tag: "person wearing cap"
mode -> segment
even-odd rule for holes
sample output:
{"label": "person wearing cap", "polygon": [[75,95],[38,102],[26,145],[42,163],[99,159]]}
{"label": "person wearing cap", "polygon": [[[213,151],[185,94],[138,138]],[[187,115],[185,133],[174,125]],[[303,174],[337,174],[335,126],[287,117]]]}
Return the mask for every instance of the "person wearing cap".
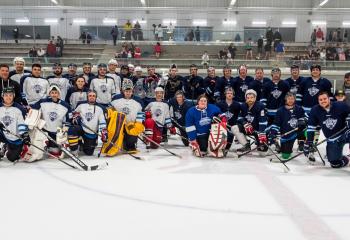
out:
{"label": "person wearing cap", "polygon": [[89,87],[92,80],[93,79],[97,77],[92,73],[92,67],[91,63],[83,63],[83,73],[78,76],[81,76],[85,78],[85,82],[86,82]]}
{"label": "person wearing cap", "polygon": [[[145,111],[146,119],[144,123],[145,127],[145,133],[148,138],[150,138],[158,143],[162,142],[160,141],[167,142],[167,128],[171,129],[170,130],[171,134],[175,134],[176,132],[175,128],[172,125],[171,119],[170,117],[169,108],[168,104],[163,101],[164,97],[164,89],[161,87],[155,87],[155,101],[151,102],[145,107]],[[159,148],[156,145],[146,139],[146,148]]]}
{"label": "person wearing cap", "polygon": [[[2,151],[1,158],[6,154],[7,159],[12,162],[19,160],[24,144],[29,145],[31,141],[29,135],[28,130],[28,126],[25,124],[24,119],[26,114],[26,110],[19,104],[14,101],[15,97],[15,93],[13,87],[10,87],[3,89],[2,94],[1,92],[2,100],[0,103],[0,142],[6,144],[2,146],[1,153]],[[9,133],[6,130],[17,134],[21,137],[19,138]]]}
{"label": "person wearing cap", "polygon": [[205,93],[208,98],[209,103],[214,104],[216,103],[216,100],[214,96],[216,84],[219,80],[219,78],[217,75],[216,77],[215,68],[210,66],[207,70],[207,76],[204,78],[203,83],[203,87],[205,91]]}
{"label": "person wearing cap", "polygon": [[13,88],[15,95],[15,99],[13,100],[17,103],[21,104],[22,102],[21,94],[20,90],[20,86],[18,82],[13,80],[9,77],[9,66],[5,64],[0,64],[0,82],[1,80],[0,89],[0,95],[4,89],[9,87]]}
{"label": "person wearing cap", "polygon": [[[225,90],[225,99],[220,102],[216,104],[225,115],[227,119],[227,123],[231,126],[233,126],[237,124],[238,114],[239,116],[240,110],[240,103],[234,100],[234,95],[235,95],[234,91],[231,87],[227,87]],[[227,141],[226,150],[229,150],[232,144],[233,138],[233,134],[229,132],[228,131],[228,136]]]}
{"label": "person wearing cap", "polygon": [[290,92],[296,95],[298,91],[300,83],[303,81],[304,77],[300,76],[300,68],[298,65],[294,64],[290,67],[291,76],[288,78],[284,80],[284,81],[288,83],[290,87]]}
{"label": "person wearing cap", "polygon": [[107,65],[105,64],[99,64],[98,67],[98,76],[93,79],[92,80],[90,84],[90,89],[96,91],[97,95],[97,102],[105,107],[107,107],[111,101],[113,96],[116,92],[116,86],[115,86],[113,78],[109,77],[106,75],[107,71]]}
{"label": "person wearing cap", "polygon": [[[282,159],[286,160],[290,157],[293,150],[293,146],[296,139],[298,139],[298,151],[303,152],[305,137],[304,132],[306,131],[307,123],[307,119],[304,111],[301,106],[296,105],[296,97],[294,93],[288,92],[285,97],[285,105],[279,108],[276,114],[273,124],[272,124],[268,135],[269,143],[270,145],[275,144],[277,149],[282,153]],[[280,144],[278,142],[276,143],[278,134],[281,134]],[[284,134],[293,130],[297,130],[286,135]]]}
{"label": "person wearing cap", "polygon": [[246,65],[240,65],[237,70],[238,74],[238,76],[234,78],[233,85],[233,89],[235,92],[235,100],[241,103],[245,101],[245,93],[248,89],[249,88],[249,84],[254,80],[254,78],[248,75],[248,70]]}
{"label": "person wearing cap", "polygon": [[129,67],[126,65],[122,65],[120,69],[120,73],[119,75],[121,79],[121,83],[122,82],[124,77],[129,79],[131,76],[129,72]]}
{"label": "person wearing cap", "polygon": [[176,92],[182,89],[183,83],[183,77],[179,75],[178,74],[178,70],[176,65],[174,63],[170,68],[169,70],[168,79],[166,83],[165,84],[165,100],[168,101],[174,97]]}
{"label": "person wearing cap", "polygon": [[119,75],[116,71],[116,69],[118,66],[118,62],[114,59],[113,58],[109,60],[108,65],[108,71],[106,75],[110,77],[114,80],[114,84],[116,88],[115,91],[116,94],[120,94],[121,90],[121,79]]}
{"label": "person wearing cap", "polygon": [[133,91],[134,96],[137,96],[142,102],[143,107],[144,105],[144,99],[146,95],[145,88],[145,80],[146,76],[143,75],[143,69],[140,67],[142,66],[136,66],[135,69],[135,73],[132,78],[133,86],[134,84]]}
{"label": "person wearing cap", "polygon": [[338,90],[336,90],[335,93],[335,97],[336,101],[341,102],[346,101],[346,97],[344,91],[340,89]]}
{"label": "person wearing cap", "polygon": [[144,114],[142,111],[143,108],[142,101],[139,97],[133,95],[133,83],[131,79],[124,78],[122,86],[122,94],[118,96],[114,96],[111,104],[115,109],[116,111],[124,113],[126,116],[126,120],[124,132],[123,145],[124,150],[130,153],[136,153],[136,144],[138,139],[138,135],[144,131],[144,127],[142,122],[144,121]]}
{"label": "person wearing cap", "polygon": [[32,65],[32,74],[27,76],[23,76],[20,81],[20,90],[22,94],[22,101],[24,105],[32,105],[36,103],[41,99],[43,99],[47,97],[49,86],[48,80],[42,77],[41,76],[41,65],[36,63]]}
{"label": "person wearing cap", "polygon": [[258,147],[258,151],[267,151],[267,139],[265,131],[267,126],[267,118],[265,110],[265,106],[260,102],[257,102],[256,99],[257,94],[254,90],[250,89],[245,92],[245,97],[246,99],[245,103],[241,104],[241,111],[238,118],[236,125],[232,126],[231,130],[233,134],[237,139],[242,146],[241,148],[237,149],[237,152],[245,152],[251,150],[250,143],[246,140],[246,135],[251,135],[255,137]]}
{"label": "person wearing cap", "polygon": [[77,78],[73,86],[69,88],[66,96],[65,101],[70,105],[73,110],[77,107],[78,103],[86,100],[87,98],[87,93],[89,89],[86,85],[85,80],[85,78],[81,76]]}
{"label": "person wearing cap", "polygon": [[73,63],[70,63],[68,66],[68,72],[62,75],[62,77],[68,79],[71,85],[75,85],[74,84],[78,76],[77,73],[77,65]]}
{"label": "person wearing cap", "polygon": [[345,100],[348,106],[349,105],[350,107],[350,72],[349,72],[344,75],[344,83],[342,88],[346,97]]}
{"label": "person wearing cap", "polygon": [[[59,140],[56,138],[58,129],[62,129],[65,123],[71,122],[72,118],[72,112],[69,104],[64,101],[60,99],[60,89],[58,85],[54,84],[49,86],[48,92],[47,92],[49,96],[47,98],[41,99],[39,101],[32,105],[33,109],[41,110],[42,119],[46,122],[43,128],[43,130],[47,132],[49,136],[53,138]],[[61,152],[58,146],[54,142],[50,141],[48,143],[48,152],[56,156],[60,156]]]}
{"label": "person wearing cap", "polygon": [[[97,136],[96,133],[101,133],[101,142],[107,142],[108,136],[106,126],[106,120],[104,115],[104,111],[101,106],[96,103],[97,95],[95,91],[91,90],[87,91],[87,96],[84,101],[79,104],[73,113],[72,124],[68,130],[68,139],[69,147],[72,152],[77,157],[79,153],[79,145],[81,145],[81,148],[84,153],[89,156],[93,155],[95,148],[97,145],[98,134]],[[79,144],[79,139],[81,136],[83,141]]]}
{"label": "person wearing cap", "polygon": [[256,101],[260,101],[261,97],[262,99],[263,91],[263,87],[267,82],[271,82],[271,79],[266,77],[264,77],[264,69],[261,67],[257,67],[255,70],[255,77],[253,81],[251,81],[248,87],[248,89],[254,89],[252,90],[256,91],[257,95]]}
{"label": "person wearing cap", "polygon": [[9,79],[10,78],[20,84],[20,79],[25,75],[30,75],[31,73],[31,72],[25,69],[25,62],[24,58],[20,57],[15,57],[13,61],[15,70],[10,71],[9,75]]}
{"label": "person wearing cap", "polygon": [[230,66],[225,66],[223,69],[223,77],[220,77],[215,83],[214,98],[216,102],[219,102],[225,99],[225,95],[224,93],[225,89],[229,87],[233,88],[235,81],[235,80],[232,76],[232,70]]}
{"label": "person wearing cap", "polygon": [[311,110],[312,107],[318,104],[318,94],[323,91],[328,92],[328,96],[329,95],[331,100],[333,100],[333,95],[331,90],[332,88],[332,83],[327,79],[322,77],[321,74],[321,66],[316,64],[313,64],[310,68],[311,73],[311,77],[307,77],[300,83],[299,88],[297,95],[297,104],[303,107],[304,111],[308,115]]}
{"label": "person wearing cap", "polygon": [[149,66],[147,70],[148,72],[148,76],[146,76],[144,85],[145,93],[145,97],[144,101],[145,105],[147,105],[151,102],[155,101],[155,99],[156,95],[155,90],[160,84],[161,76],[157,73],[155,71],[155,67],[153,66]]}
{"label": "person wearing cap", "polygon": [[55,84],[60,87],[60,98],[62,99],[66,99],[66,97],[68,90],[71,86],[69,79],[63,77],[62,75],[63,69],[61,64],[57,63],[55,63],[52,68],[53,70],[53,74],[55,75],[48,76],[47,79],[50,85]]}
{"label": "person wearing cap", "polygon": [[284,105],[285,95],[289,92],[290,88],[289,84],[281,79],[281,70],[278,68],[273,68],[271,72],[272,80],[272,81],[267,83],[263,85],[263,95],[261,100],[260,100],[266,107],[269,125],[273,124],[274,116],[275,116],[278,109]]}
{"label": "person wearing cap", "polygon": [[179,131],[181,136],[182,136],[181,140],[185,146],[189,146],[189,143],[187,134],[185,128],[185,118],[186,114],[190,108],[194,106],[193,102],[191,101],[186,101],[184,94],[181,90],[178,90],[173,98],[169,100],[170,112],[170,116],[172,120],[173,126],[175,126]]}
{"label": "person wearing cap", "polygon": [[182,89],[185,95],[186,99],[194,101],[198,98],[198,96],[204,93],[205,93],[205,91],[203,87],[203,78],[198,75],[198,68],[195,64],[191,64],[193,65],[190,65],[190,75],[184,77],[183,82],[183,89]]}

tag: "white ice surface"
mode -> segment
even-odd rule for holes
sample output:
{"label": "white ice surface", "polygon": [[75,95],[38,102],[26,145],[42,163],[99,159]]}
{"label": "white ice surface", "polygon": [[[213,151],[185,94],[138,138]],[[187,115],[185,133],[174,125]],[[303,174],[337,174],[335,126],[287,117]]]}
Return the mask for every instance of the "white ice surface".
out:
{"label": "white ice surface", "polygon": [[[238,159],[230,152],[230,157],[222,160],[208,158],[200,159],[194,158],[188,148],[181,147],[178,139],[171,139],[169,144],[177,144],[168,149],[182,155],[182,159],[175,157],[160,149],[147,152],[140,142],[141,152],[138,156],[144,156],[145,160],[136,160],[126,155],[109,158],[94,158],[84,156],[80,158],[90,165],[108,160],[109,166],[106,170],[87,172],[74,170],[53,159],[45,160],[31,164],[25,163],[12,164],[6,160],[0,162],[0,240],[19,239],[52,240],[79,239],[83,240],[98,239],[150,239],[155,240],[204,239],[269,239],[297,240],[302,239],[350,239],[350,168],[336,170],[321,165],[309,166],[302,156],[287,164],[292,172],[284,173],[282,164],[269,162],[269,158],[261,158],[249,156]],[[325,153],[323,144],[320,150]]]}

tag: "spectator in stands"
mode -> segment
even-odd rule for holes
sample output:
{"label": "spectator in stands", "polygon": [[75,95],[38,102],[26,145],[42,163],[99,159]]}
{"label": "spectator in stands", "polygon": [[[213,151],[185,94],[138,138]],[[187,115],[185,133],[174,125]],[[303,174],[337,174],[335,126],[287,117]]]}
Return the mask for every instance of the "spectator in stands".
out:
{"label": "spectator in stands", "polygon": [[278,29],[277,29],[274,34],[273,36],[274,42],[274,50],[276,50],[276,47],[279,43],[280,42],[282,41],[282,36]]}
{"label": "spectator in stands", "polygon": [[58,35],[57,37],[57,41],[56,46],[57,44],[60,48],[60,51],[58,56],[61,57],[62,57],[63,53],[64,46],[64,42],[62,38]]}
{"label": "spectator in stands", "polygon": [[193,29],[189,29],[189,30],[186,35],[184,40],[187,41],[193,41],[194,39],[194,33]]}
{"label": "spectator in stands", "polygon": [[43,59],[45,63],[47,63],[46,52],[46,50],[42,48],[41,48],[37,50],[37,54],[39,62],[41,62]]}
{"label": "spectator in stands", "polygon": [[229,65],[234,63],[231,53],[228,51],[227,52],[226,65],[229,66]]}
{"label": "spectator in stands", "polygon": [[47,56],[51,58],[57,57],[56,56],[56,47],[54,43],[52,43],[54,42],[50,40],[47,46]]}
{"label": "spectator in stands", "polygon": [[344,31],[343,42],[348,42],[348,31],[346,30]]}
{"label": "spectator in stands", "polygon": [[156,24],[152,24],[154,37],[154,40],[157,40],[157,34],[156,29],[157,25]]}
{"label": "spectator in stands", "polygon": [[163,39],[163,28],[161,24],[157,24],[159,25],[157,26],[155,32],[156,30],[157,41],[162,41]]}
{"label": "spectator in stands", "polygon": [[162,51],[161,46],[159,42],[158,41],[154,47],[154,50],[156,58],[158,59],[160,56]]}
{"label": "spectator in stands", "polygon": [[228,52],[230,52],[232,60],[233,59],[235,59],[237,48],[233,45],[235,44],[231,43],[228,48]]}
{"label": "spectator in stands", "polygon": [[86,43],[89,44],[91,43],[92,37],[90,33],[88,31],[86,38]]}
{"label": "spectator in stands", "polygon": [[255,59],[259,59],[257,60],[261,59],[261,58],[263,51],[263,44],[264,42],[262,34],[259,39],[257,41],[257,58]]}
{"label": "spectator in stands", "polygon": [[317,32],[316,33],[316,42],[318,47],[323,43],[324,39],[324,34],[321,28],[318,28]]}
{"label": "spectator in stands", "polygon": [[345,61],[346,59],[346,58],[342,44],[338,43],[336,49],[337,53],[337,57],[336,59],[340,61]]}
{"label": "spectator in stands", "polygon": [[234,39],[235,42],[240,42],[241,40],[240,34],[238,33],[237,33]]}
{"label": "spectator in stands", "polygon": [[337,32],[336,30],[337,34],[337,42],[342,42],[343,41],[341,32],[342,32],[341,28],[337,28]]}
{"label": "spectator in stands", "polygon": [[279,41],[277,45],[276,46],[275,53],[276,51],[276,57],[277,61],[282,61],[284,57],[285,49],[285,47],[282,41]]}
{"label": "spectator in stands", "polygon": [[344,92],[346,97],[346,101],[347,105],[349,105],[350,107],[350,72],[349,72],[344,75],[344,83],[342,88]]}
{"label": "spectator in stands", "polygon": [[199,26],[197,26],[195,32],[195,37],[197,42],[201,41],[200,40],[200,31]]}
{"label": "spectator in stands", "polygon": [[220,50],[218,56],[219,59],[227,59],[227,55],[228,51],[226,48],[224,50]]}
{"label": "spectator in stands", "polygon": [[15,41],[16,44],[18,44],[19,32],[19,28],[17,27],[16,26],[13,30],[13,37]]}
{"label": "spectator in stands", "polygon": [[29,51],[28,56],[29,54],[29,56],[32,61],[33,64],[34,62],[37,57],[37,49],[36,51],[35,46],[33,46]]}
{"label": "spectator in stands", "polygon": [[173,22],[170,22],[168,28],[167,26],[167,31],[168,39],[169,41],[173,41],[174,35],[173,35],[175,27],[174,26],[172,23]]}
{"label": "spectator in stands", "polygon": [[134,40],[138,41],[141,40],[142,40],[143,36],[140,23],[137,20],[134,26],[133,32],[133,36]]}
{"label": "spectator in stands", "polygon": [[310,41],[311,45],[312,46],[314,46],[312,47],[316,46],[316,38],[317,40],[316,35],[317,33],[315,28],[312,33],[310,38],[311,42]]}
{"label": "spectator in stands", "polygon": [[326,59],[326,52],[325,48],[322,48],[320,52],[320,58],[319,56],[320,61],[324,64],[322,65],[325,65]]}
{"label": "spectator in stands", "polygon": [[252,60],[253,58],[252,43],[253,45],[252,40],[253,39],[249,38],[248,39],[246,42],[245,47],[246,52],[246,56],[245,57],[247,61],[248,59],[248,58]]}
{"label": "spectator in stands", "polygon": [[119,32],[118,27],[116,24],[112,29],[110,33],[112,35],[113,41],[113,45],[116,46],[116,43],[118,38]]}
{"label": "spectator in stands", "polygon": [[41,37],[40,33],[37,33],[35,37],[35,39],[41,39]]}
{"label": "spectator in stands", "polygon": [[124,26],[124,28],[123,26],[125,40],[131,40],[131,35],[132,27],[133,29],[131,22],[130,24],[130,20],[127,20],[127,21]]}
{"label": "spectator in stands", "polygon": [[330,41],[334,42],[337,42],[337,31],[334,30],[332,33],[332,40]]}
{"label": "spectator in stands", "polygon": [[209,64],[210,57],[209,56],[208,52],[206,51],[205,50],[201,58],[202,59],[201,66],[202,64],[204,68],[208,68]]}
{"label": "spectator in stands", "polygon": [[135,61],[136,59],[135,64],[140,65],[140,61],[139,60],[141,57],[142,52],[140,47],[139,46],[135,46],[134,55]]}
{"label": "spectator in stands", "polygon": [[345,53],[346,61],[350,61],[350,49],[349,48],[345,50]]}
{"label": "spectator in stands", "polygon": [[272,28],[269,27],[266,33],[266,37],[268,44],[269,42],[271,46],[272,45],[273,37],[274,34],[273,33]]}
{"label": "spectator in stands", "polygon": [[84,32],[82,32],[79,38],[80,39],[81,39],[83,44],[87,43],[86,42],[87,34]]}
{"label": "spectator in stands", "polygon": [[268,41],[267,41],[264,47],[265,53],[265,59],[268,60],[269,60],[270,56],[271,56],[272,42]]}

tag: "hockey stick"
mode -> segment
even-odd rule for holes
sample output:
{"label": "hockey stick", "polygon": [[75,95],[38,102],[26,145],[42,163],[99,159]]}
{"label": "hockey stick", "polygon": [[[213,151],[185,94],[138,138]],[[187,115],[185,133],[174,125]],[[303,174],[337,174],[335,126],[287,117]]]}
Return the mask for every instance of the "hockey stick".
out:
{"label": "hockey stick", "polygon": [[268,147],[268,148],[273,154],[284,166],[287,171],[290,171],[289,167],[284,163],[286,162],[282,162],[284,161],[273,151],[273,149],[266,143],[263,144]]}
{"label": "hockey stick", "polygon": [[[241,154],[237,154],[238,158],[242,157],[242,156],[246,155],[255,150],[259,147],[257,146]],[[253,141],[252,145],[254,143]]]}
{"label": "hockey stick", "polygon": [[[54,158],[63,163],[72,168],[76,169],[78,168],[70,164],[56,156],[51,154],[51,153],[48,152],[32,143],[30,143],[30,145],[43,152]],[[8,133],[22,140],[23,140],[23,138],[17,134],[14,133],[9,130],[5,127],[4,126],[3,130]],[[18,162],[14,162],[14,164],[16,163]]]}
{"label": "hockey stick", "polygon": [[[101,137],[101,134],[95,131],[81,121],[82,126],[84,127],[95,134],[96,135],[100,137]],[[144,160],[140,157],[139,157],[127,152],[125,152],[126,153],[132,157],[138,160]],[[102,144],[112,144],[112,145],[120,150],[121,150],[116,144],[111,141],[109,141],[105,143]],[[102,149],[101,147],[99,154],[98,152],[98,157],[100,157],[102,150]],[[124,153],[123,151],[122,152]]]}
{"label": "hockey stick", "polygon": [[317,146],[315,146],[315,148],[324,166],[326,165],[326,164],[322,156],[321,155],[321,154]]}
{"label": "hockey stick", "polygon": [[[147,136],[143,133],[141,133],[142,138],[143,137],[150,142],[154,144],[160,148],[166,151],[174,156],[176,156],[180,158],[182,158],[182,156],[175,153],[169,150],[165,147],[159,144],[152,139]],[[141,137],[139,135],[138,137],[141,141],[145,143]]]}
{"label": "hockey stick", "polygon": [[37,127],[35,128],[37,129],[41,132],[52,142],[63,152],[66,154],[85,171],[90,171],[99,170],[104,168],[108,166],[108,163],[106,162],[102,165],[97,165],[89,166],[87,165],[81,160],[73,154],[67,149],[59,144],[43,130]]}

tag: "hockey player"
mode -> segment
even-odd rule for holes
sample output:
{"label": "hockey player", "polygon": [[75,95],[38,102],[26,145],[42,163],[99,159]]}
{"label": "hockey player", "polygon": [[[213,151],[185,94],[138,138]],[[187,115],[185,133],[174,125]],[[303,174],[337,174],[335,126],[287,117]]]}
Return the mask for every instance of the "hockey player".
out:
{"label": "hockey player", "polygon": [[92,72],[92,67],[91,63],[83,63],[83,73],[78,76],[80,76],[84,77],[85,81],[86,82],[89,87],[91,82],[95,77],[96,79],[96,77]]}
{"label": "hockey player", "polygon": [[208,73],[207,77],[204,78],[203,83],[203,87],[205,91],[205,93],[208,98],[209,103],[213,104],[217,102],[216,101],[214,95],[216,83],[219,81],[219,77],[217,75],[216,77],[215,68],[213,67],[208,67],[207,72]]}
{"label": "hockey player", "polygon": [[155,94],[155,89],[159,86],[160,82],[160,75],[155,72],[155,67],[151,66],[149,66],[148,69],[148,75],[145,79],[144,87],[146,95],[144,101],[145,105],[147,105],[151,102],[155,101],[156,93]]}
{"label": "hockey player", "polygon": [[[326,148],[327,158],[332,168],[339,168],[347,166],[349,162],[349,157],[343,155],[343,148],[345,144],[350,142],[350,134],[349,130],[350,124],[350,107],[343,102],[333,102],[332,103],[327,91],[318,92],[318,104],[312,108],[309,115],[306,142],[304,148],[304,154],[313,162],[314,158],[309,156],[314,152],[316,147],[314,141],[316,126],[320,126],[324,135],[327,139],[327,144]],[[347,127],[347,132],[341,131],[341,130]],[[335,136],[333,135],[339,132],[341,132]]]}
{"label": "hockey player", "polygon": [[299,86],[303,79],[305,79],[301,76],[300,75],[300,70],[298,65],[293,64],[290,69],[291,73],[291,77],[288,78],[283,81],[285,81],[289,84],[290,88],[290,92],[296,95],[298,92]]}
{"label": "hockey player", "polygon": [[[174,126],[172,126],[171,120],[169,112],[169,107],[167,103],[163,102],[164,94],[164,89],[161,87],[157,87],[155,90],[156,97],[155,101],[148,104],[145,109],[145,114],[146,118],[144,123],[145,127],[145,133],[147,137],[158,143],[162,141],[167,142],[167,128],[171,129],[170,130],[171,134],[175,134],[176,130]],[[157,148],[158,146],[146,140],[146,148]]]}
{"label": "hockey player", "polygon": [[248,87],[249,89],[253,89],[257,94],[257,98],[256,101],[260,101],[263,95],[263,87],[267,82],[271,82],[271,79],[266,77],[264,77],[264,72],[263,68],[259,67],[255,69],[255,79],[252,81],[250,83]]}
{"label": "hockey player", "polygon": [[254,78],[250,76],[247,75],[248,71],[246,65],[240,65],[237,71],[239,75],[234,79],[234,85],[232,86],[234,91],[235,91],[235,100],[241,103],[245,101],[245,93],[248,89],[249,84],[254,80]]}
{"label": "hockey player", "polygon": [[[71,122],[72,118],[72,114],[70,106],[64,101],[60,99],[60,88],[56,85],[50,85],[48,92],[49,97],[40,100],[31,107],[34,109],[41,110],[42,118],[45,122],[44,130],[48,132],[48,135],[54,139],[59,139],[56,136],[58,128],[62,129],[64,124],[68,122]],[[58,157],[61,153],[57,145],[54,142],[50,141],[48,143],[48,152]]]}
{"label": "hockey player", "polygon": [[180,89],[179,91],[177,91],[174,98],[170,99],[169,103],[170,107],[170,114],[174,126],[179,129],[182,141],[185,146],[189,146],[188,136],[187,136],[185,124],[185,118],[186,114],[191,107],[193,107],[193,102],[191,101],[186,101],[184,94]]}
{"label": "hockey player", "polygon": [[21,104],[22,102],[20,87],[19,83],[9,78],[9,66],[5,64],[0,64],[0,79],[1,83],[0,88],[0,95],[3,90],[3,89],[11,87],[14,91],[15,93],[15,97],[14,101],[17,103]]}
{"label": "hockey player", "polygon": [[129,67],[126,65],[122,65],[120,69],[120,73],[119,75],[121,79],[121,83],[123,81],[124,77],[130,79],[131,77],[131,75],[129,71]]}
{"label": "hockey player", "polygon": [[145,78],[146,78],[142,73],[143,69],[139,66],[136,66],[135,69],[135,74],[132,79],[134,87],[133,88],[133,95],[139,97],[142,101],[142,105],[144,105],[144,99],[146,95],[144,84],[145,84]]}
{"label": "hockey player", "polygon": [[338,89],[337,91],[336,89],[334,96],[335,96],[335,100],[338,101],[342,102],[342,101],[346,102],[346,97],[344,91],[340,89]]}
{"label": "hockey player", "polygon": [[13,61],[15,69],[10,72],[9,75],[10,78],[15,81],[19,84],[20,84],[20,79],[25,75],[30,75],[31,73],[31,72],[25,69],[25,60],[21,57],[15,57]]}
{"label": "hockey player", "polygon": [[312,107],[318,104],[318,95],[319,93],[324,91],[328,92],[329,95],[331,100],[333,100],[333,96],[331,91],[332,87],[331,83],[328,79],[321,77],[321,66],[319,65],[315,65],[315,64],[310,67],[311,73],[311,77],[307,77],[301,82],[299,86],[299,90],[297,94],[297,104],[303,107],[304,111],[308,115]]}
{"label": "hockey player", "polygon": [[[222,101],[216,104],[225,115],[227,120],[228,125],[233,126],[237,124],[238,114],[239,116],[240,110],[240,103],[234,100],[234,91],[231,87],[227,87],[225,90],[225,100]],[[229,131],[227,141],[226,150],[229,150],[232,144],[233,139],[233,135]]]}
{"label": "hockey player", "polygon": [[84,101],[87,99],[87,93],[89,89],[86,85],[85,80],[85,78],[81,76],[82,77],[78,77],[75,81],[75,84],[68,90],[65,101],[70,105],[73,110],[75,109],[79,102]]}
{"label": "hockey player", "polygon": [[267,119],[263,104],[256,101],[257,94],[254,90],[250,89],[245,92],[246,103],[241,104],[241,111],[238,118],[237,125],[231,127],[232,132],[237,139],[239,143],[244,146],[236,150],[239,152],[245,152],[251,150],[250,144],[247,140],[245,135],[250,135],[254,136],[258,145],[258,151],[267,151],[267,147],[265,145],[267,141],[265,130],[267,126]]}
{"label": "hockey player", "polygon": [[174,97],[176,92],[182,89],[183,79],[183,77],[177,74],[178,70],[176,65],[174,64],[170,67],[168,79],[166,84],[165,85],[165,100],[168,101]]}
{"label": "hockey player", "polygon": [[101,136],[101,141],[106,143],[107,139],[107,135],[106,122],[103,109],[96,103],[97,96],[95,91],[90,90],[87,94],[87,101],[81,102],[77,107],[73,113],[73,118],[72,123],[74,124],[70,126],[68,130],[68,141],[70,149],[74,155],[78,156],[79,148],[79,137],[82,137],[82,141],[81,148],[83,152],[87,155],[93,155],[95,147],[97,146],[97,137],[96,133],[100,132]]}
{"label": "hockey player", "polygon": [[57,63],[54,63],[53,66],[53,74],[55,74],[50,76],[46,78],[48,79],[49,85],[55,84],[56,85],[60,88],[60,98],[65,100],[68,90],[71,86],[69,79],[63,77],[62,74],[63,69],[61,64]]}
{"label": "hockey player", "polygon": [[90,89],[96,91],[97,95],[97,103],[101,104],[102,106],[107,107],[111,101],[113,96],[115,95],[115,90],[116,88],[114,84],[114,80],[106,75],[107,69],[107,68],[106,64],[99,64],[98,67],[98,76],[93,79],[92,80],[90,84]]}
{"label": "hockey player", "polygon": [[33,105],[39,101],[41,99],[46,98],[49,89],[49,85],[48,81],[40,76],[41,74],[41,65],[39,64],[33,64],[32,67],[32,74],[27,76],[23,76],[20,81],[21,92],[24,105]]}
{"label": "hockey player", "polygon": [[[304,147],[304,142],[305,138],[304,133],[306,129],[307,124],[307,120],[304,111],[300,106],[296,105],[296,97],[292,92],[288,92],[285,97],[285,105],[278,109],[273,123],[271,126],[268,138],[269,138],[269,144],[276,144],[278,134],[283,135],[280,140],[281,151],[283,159],[288,159],[293,151],[293,146],[296,139],[298,139],[298,150],[302,152]],[[286,135],[284,135],[288,132],[293,130],[296,130]]]}
{"label": "hockey player", "polygon": [[134,73],[135,66],[132,64],[128,64],[129,71],[129,75],[130,79],[133,77]]}
{"label": "hockey player", "polygon": [[346,100],[346,102],[350,107],[350,72],[349,72],[344,75],[344,81],[343,86],[342,88],[346,97],[345,102]]}
{"label": "hockey player", "polygon": [[[28,132],[28,128],[24,121],[25,116],[26,112],[24,108],[19,104],[14,102],[15,93],[13,88],[9,87],[2,90],[2,101],[0,104],[0,142],[5,143],[7,150],[6,156],[9,161],[13,162],[20,159],[20,157],[24,144],[29,145],[31,141]],[[7,132],[6,130],[21,136],[21,139]]]}
{"label": "hockey player", "polygon": [[116,96],[110,104],[119,112],[123,112],[126,116],[126,120],[124,132],[123,145],[123,149],[128,152],[132,153],[136,152],[136,144],[138,139],[138,135],[144,131],[144,127],[142,123],[144,120],[144,114],[142,111],[142,106],[140,102],[141,100],[137,97],[133,95],[133,84],[130,79],[124,78],[122,86],[123,86],[122,91],[122,97],[117,99]]}
{"label": "hockey player", "polygon": [[190,75],[185,77],[184,76],[183,83],[183,89],[182,89],[185,95],[186,99],[194,101],[196,101],[199,95],[203,94],[205,91],[203,88],[203,78],[199,76],[198,75],[198,68],[195,64],[191,64],[193,65],[190,65]]}
{"label": "hockey player", "polygon": [[214,97],[217,103],[225,99],[225,93],[224,95],[225,88],[229,87],[233,88],[234,86],[235,80],[232,76],[232,71],[231,67],[227,66],[226,65],[223,69],[223,77],[219,78],[216,82],[215,87]]}
{"label": "hockey player", "polygon": [[62,77],[68,79],[71,85],[73,86],[78,76],[76,73],[77,73],[77,65],[73,63],[70,63],[68,66],[68,71],[67,73],[62,75]]}
{"label": "hockey player", "polygon": [[[190,143],[192,149],[195,156],[202,157],[207,154],[209,142],[210,128],[211,130],[212,120],[214,116],[219,116],[222,122],[222,126],[225,127],[226,121],[225,115],[221,113],[220,109],[216,106],[212,104],[208,104],[208,100],[204,93],[198,97],[197,101],[197,105],[189,109],[186,115],[186,130]],[[225,141],[223,144],[225,148]],[[222,149],[216,149],[219,150],[224,150]]]}
{"label": "hockey player", "polygon": [[263,96],[261,100],[262,103],[266,106],[269,126],[273,123],[274,117],[276,115],[277,109],[284,105],[284,102],[285,96],[289,90],[290,89],[289,84],[282,80],[281,79],[281,70],[278,68],[273,68],[271,72],[272,80],[271,82],[267,82],[263,87]]}
{"label": "hockey player", "polygon": [[116,94],[120,94],[121,86],[121,79],[119,75],[116,71],[116,69],[118,66],[118,62],[113,58],[109,60],[108,65],[108,71],[106,75],[110,77],[114,80],[114,84],[116,88],[115,91]]}

